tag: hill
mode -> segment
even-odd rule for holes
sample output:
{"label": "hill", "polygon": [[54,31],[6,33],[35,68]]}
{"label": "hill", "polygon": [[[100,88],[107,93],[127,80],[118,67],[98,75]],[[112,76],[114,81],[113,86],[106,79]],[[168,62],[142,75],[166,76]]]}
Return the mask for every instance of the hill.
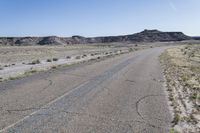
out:
{"label": "hill", "polygon": [[129,35],[116,36],[96,37],[91,37],[89,38],[80,36],[64,37],[51,36],[45,37],[1,37],[0,40],[0,45],[9,45],[13,46],[28,45],[58,45],[77,44],[81,44],[100,43],[104,43],[123,42],[162,42],[177,41],[190,40],[194,38],[188,36],[181,32],[163,32],[156,30],[145,30],[141,32]]}

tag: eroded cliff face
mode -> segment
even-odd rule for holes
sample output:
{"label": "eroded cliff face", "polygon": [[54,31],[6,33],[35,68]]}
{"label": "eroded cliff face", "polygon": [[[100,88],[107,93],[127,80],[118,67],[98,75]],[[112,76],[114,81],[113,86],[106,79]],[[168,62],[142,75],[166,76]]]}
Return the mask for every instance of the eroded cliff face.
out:
{"label": "eroded cliff face", "polygon": [[163,32],[156,30],[144,30],[142,32],[130,35],[116,36],[98,37],[94,37],[88,38],[80,36],[64,37],[51,36],[45,37],[1,37],[0,40],[0,45],[11,45],[15,46],[26,45],[59,45],[76,44],[80,44],[99,43],[103,43],[122,42],[156,42],[173,41],[177,41],[190,40],[194,38],[187,36],[181,32]]}

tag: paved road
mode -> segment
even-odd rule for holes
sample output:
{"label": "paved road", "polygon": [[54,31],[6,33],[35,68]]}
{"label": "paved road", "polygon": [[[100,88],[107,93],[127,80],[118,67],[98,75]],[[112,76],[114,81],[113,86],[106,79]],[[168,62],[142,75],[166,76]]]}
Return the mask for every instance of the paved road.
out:
{"label": "paved road", "polygon": [[31,133],[42,132],[54,133],[56,132],[79,133],[143,133],[164,133],[169,131],[171,120],[171,116],[168,107],[163,85],[163,77],[161,68],[159,62],[158,57],[165,48],[154,48],[118,56],[116,57],[93,63],[86,63],[74,66],[37,74],[23,79],[0,84],[0,132],[14,132],[23,133],[33,132]]}

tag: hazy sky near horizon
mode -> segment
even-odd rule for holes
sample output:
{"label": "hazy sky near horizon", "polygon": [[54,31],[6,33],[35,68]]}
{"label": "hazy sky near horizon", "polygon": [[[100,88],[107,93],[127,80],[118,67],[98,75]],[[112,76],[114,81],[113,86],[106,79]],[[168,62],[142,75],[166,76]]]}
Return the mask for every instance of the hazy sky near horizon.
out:
{"label": "hazy sky near horizon", "polygon": [[48,35],[65,36],[79,35],[86,36],[96,36],[117,35],[130,34],[141,31],[145,29],[158,29],[162,31],[181,31],[188,35],[196,36],[200,34],[200,0],[0,0],[0,36],[50,36]]}

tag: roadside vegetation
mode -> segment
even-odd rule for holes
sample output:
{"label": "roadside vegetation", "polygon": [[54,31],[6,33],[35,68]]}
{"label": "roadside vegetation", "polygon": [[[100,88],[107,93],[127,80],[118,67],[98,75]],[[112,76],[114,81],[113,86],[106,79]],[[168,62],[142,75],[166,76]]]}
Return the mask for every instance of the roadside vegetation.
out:
{"label": "roadside vegetation", "polygon": [[33,60],[30,64],[29,62],[29,65],[33,65],[40,64],[40,60],[38,58],[37,60]]}
{"label": "roadside vegetation", "polygon": [[63,66],[67,66],[75,63],[86,62],[84,61],[94,60],[99,61],[102,59],[127,53],[148,48],[150,48],[150,45],[133,45],[132,43],[132,45],[120,47],[118,46],[78,46],[80,45],[72,46],[30,46],[10,47],[12,46],[6,47],[2,47],[2,49],[0,49],[0,82],[8,80],[14,80],[25,76],[21,76],[23,75],[28,75],[22,73],[29,71],[33,69],[38,70],[44,70],[55,69],[61,65]]}
{"label": "roadside vegetation", "polygon": [[167,89],[171,106],[173,109],[174,116],[173,125],[173,131],[186,132],[200,132],[200,45],[181,45],[183,46],[179,46],[168,49],[160,56],[161,62],[163,64],[165,77],[166,81]]}

